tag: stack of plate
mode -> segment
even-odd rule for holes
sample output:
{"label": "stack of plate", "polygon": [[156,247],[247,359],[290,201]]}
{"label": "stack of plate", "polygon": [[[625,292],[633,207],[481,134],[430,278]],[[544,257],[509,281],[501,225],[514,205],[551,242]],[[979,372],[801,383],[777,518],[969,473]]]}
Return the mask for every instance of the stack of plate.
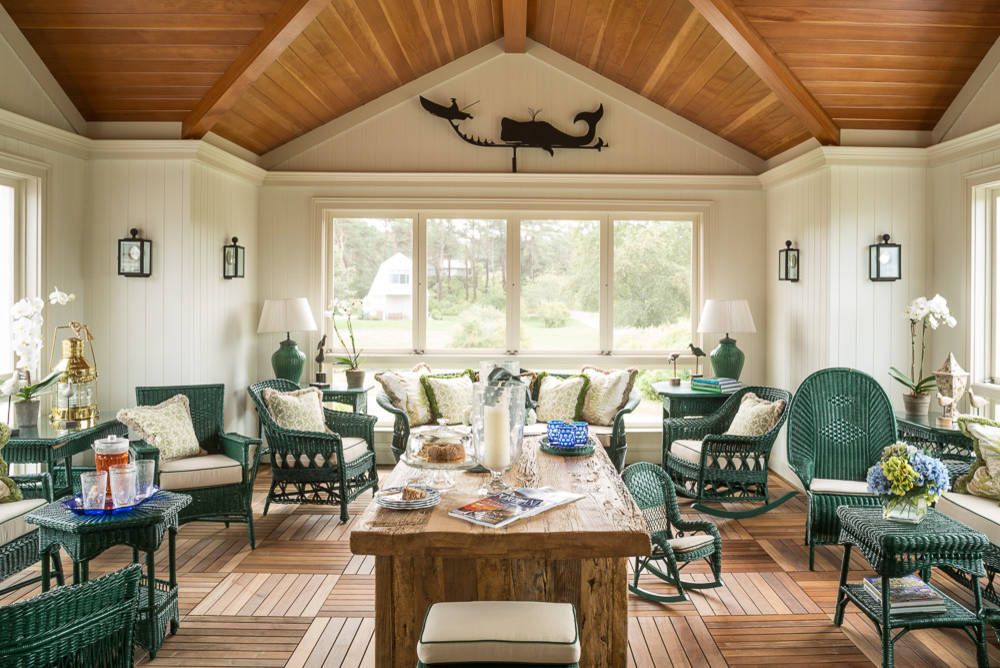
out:
{"label": "stack of plate", "polygon": [[437,505],[440,501],[440,493],[435,489],[418,485],[410,485],[410,487],[420,489],[428,493],[425,498],[408,501],[402,500],[402,487],[397,487],[387,488],[378,492],[375,499],[376,504],[384,508],[396,510],[412,510],[429,508]]}

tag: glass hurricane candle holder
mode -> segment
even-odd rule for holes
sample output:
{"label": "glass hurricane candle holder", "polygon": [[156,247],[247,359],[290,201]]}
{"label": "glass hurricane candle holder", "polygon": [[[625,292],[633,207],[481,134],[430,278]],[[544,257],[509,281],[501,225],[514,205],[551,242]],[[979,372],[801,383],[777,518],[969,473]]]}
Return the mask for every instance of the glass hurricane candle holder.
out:
{"label": "glass hurricane candle holder", "polygon": [[509,470],[520,456],[525,416],[526,387],[521,383],[508,381],[484,386],[476,392],[476,408],[473,423],[477,461],[492,475],[480,493],[493,494],[512,491],[511,487],[501,479],[503,474]]}

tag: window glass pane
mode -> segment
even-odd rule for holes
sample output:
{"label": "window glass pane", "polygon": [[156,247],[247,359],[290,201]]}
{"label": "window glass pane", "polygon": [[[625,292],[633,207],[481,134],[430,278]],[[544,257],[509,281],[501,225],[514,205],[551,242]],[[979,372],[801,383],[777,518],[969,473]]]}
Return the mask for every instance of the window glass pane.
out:
{"label": "window glass pane", "polygon": [[[332,294],[334,303],[347,299],[360,300],[360,308],[355,309],[353,326],[358,347],[367,350],[412,348],[412,220],[407,218],[337,218],[332,220]],[[346,340],[347,334],[345,317],[337,316],[337,323]],[[330,343],[336,352],[341,353],[335,334],[330,332]]]}
{"label": "window glass pane", "polygon": [[482,348],[487,349],[504,349],[506,345],[506,251],[506,220],[453,218],[432,218],[427,220],[427,298],[426,349],[434,350]]}
{"label": "window glass pane", "polygon": [[614,225],[614,349],[619,350],[654,351],[681,350],[691,341],[692,237],[693,224],[689,221],[615,220]]}
{"label": "window glass pane", "polygon": [[550,351],[573,350],[599,351],[600,255],[600,225],[598,220],[524,220],[520,224],[521,256],[520,350]]}
{"label": "window glass pane", "polygon": [[12,187],[0,185],[0,315],[0,350],[0,375],[5,375],[13,371],[13,351],[11,343],[10,319],[9,315],[14,302],[14,279],[15,265],[14,242],[14,191]]}

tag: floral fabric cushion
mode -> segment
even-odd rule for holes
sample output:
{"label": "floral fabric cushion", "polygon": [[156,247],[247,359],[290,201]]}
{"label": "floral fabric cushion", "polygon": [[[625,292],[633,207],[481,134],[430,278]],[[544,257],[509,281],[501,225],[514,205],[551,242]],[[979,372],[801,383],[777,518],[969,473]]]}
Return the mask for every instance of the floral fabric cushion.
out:
{"label": "floral fabric cushion", "polygon": [[780,400],[773,402],[762,399],[752,392],[748,392],[742,397],[740,406],[726,434],[745,436],[761,436],[768,432],[774,425],[785,408],[785,400]]}
{"label": "floral fabric cushion", "polygon": [[431,372],[430,368],[425,364],[417,364],[410,372],[400,372],[386,371],[376,374],[375,378],[380,384],[394,406],[406,412],[411,427],[418,426],[431,423],[433,419],[428,398],[420,379]]}
{"label": "floral fabric cushion", "polygon": [[141,406],[120,410],[116,416],[118,421],[124,424],[130,429],[130,433],[140,438],[158,449],[160,462],[165,462],[199,455],[200,449],[191,418],[189,400],[186,395],[178,394],[158,404],[151,406]]}
{"label": "floral fabric cushion", "polygon": [[563,379],[542,372],[537,375],[537,405],[536,410],[538,422],[546,422],[556,420],[577,421],[582,419],[583,406],[590,381],[586,375],[573,375]]}
{"label": "floral fabric cushion", "polygon": [[1000,422],[972,416],[959,416],[958,425],[961,431],[972,440],[976,458],[967,474],[958,477],[954,483],[954,491],[992,499],[1000,499]]}
{"label": "floral fabric cushion", "polygon": [[322,393],[318,388],[311,387],[282,393],[270,388],[264,389],[263,398],[274,421],[282,428],[299,431],[314,432],[326,432],[322,402]]}
{"label": "floral fabric cushion", "polygon": [[426,394],[431,410],[432,416],[435,421],[444,420],[449,424],[455,424],[464,423],[473,401],[473,392],[474,388],[473,379],[474,373],[471,369],[460,373],[442,374],[428,374],[421,377],[421,383]]}
{"label": "floral fabric cushion", "polygon": [[582,368],[582,374],[588,378],[590,382],[585,398],[582,413],[583,420],[590,424],[606,426],[611,425],[615,416],[627,403],[637,375],[637,369],[609,371],[590,366]]}

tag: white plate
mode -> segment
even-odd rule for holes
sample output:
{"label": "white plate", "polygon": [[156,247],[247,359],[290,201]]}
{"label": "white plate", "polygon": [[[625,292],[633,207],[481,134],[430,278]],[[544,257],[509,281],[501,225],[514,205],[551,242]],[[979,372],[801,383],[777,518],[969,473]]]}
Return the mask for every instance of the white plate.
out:
{"label": "white plate", "polygon": [[406,510],[430,508],[436,505],[440,502],[440,493],[436,490],[423,486],[415,485],[411,487],[424,490],[427,494],[426,498],[409,501],[405,501],[401,499],[402,487],[398,487],[388,488],[377,493],[375,501],[380,507],[397,510]]}

